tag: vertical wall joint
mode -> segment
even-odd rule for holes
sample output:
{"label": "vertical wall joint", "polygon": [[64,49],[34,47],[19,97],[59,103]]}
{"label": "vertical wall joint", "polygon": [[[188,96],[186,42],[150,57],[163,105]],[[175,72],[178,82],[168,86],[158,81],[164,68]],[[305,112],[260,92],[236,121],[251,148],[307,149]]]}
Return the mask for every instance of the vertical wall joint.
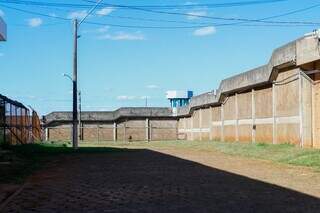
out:
{"label": "vertical wall joint", "polygon": [[256,141],[256,129],[255,114],[255,91],[253,88],[251,94],[252,94],[251,99],[251,110],[252,126],[252,142],[255,143]]}
{"label": "vertical wall joint", "polygon": [[239,127],[238,129],[239,125],[239,116],[238,101],[238,95],[236,92],[235,97],[235,108],[236,124],[235,132],[236,136],[236,142],[239,142]]}

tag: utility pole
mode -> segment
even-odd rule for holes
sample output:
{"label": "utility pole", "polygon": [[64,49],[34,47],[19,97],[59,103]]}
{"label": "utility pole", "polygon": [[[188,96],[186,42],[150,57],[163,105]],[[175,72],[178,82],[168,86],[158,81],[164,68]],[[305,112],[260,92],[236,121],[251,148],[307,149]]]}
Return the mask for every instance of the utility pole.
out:
{"label": "utility pole", "polygon": [[73,83],[73,120],[72,139],[72,144],[74,149],[77,149],[78,147],[78,114],[77,97],[78,93],[77,88],[77,54],[78,34],[78,21],[76,18],[73,23],[74,25],[74,41],[73,60],[73,79],[72,77]]}
{"label": "utility pole", "polygon": [[86,18],[90,16],[103,0],[98,0],[97,2],[92,8],[86,15],[78,24],[78,19],[74,19],[73,23],[74,25],[74,42],[73,61],[73,79],[72,77],[73,83],[73,121],[72,140],[73,148],[76,149],[78,148],[78,114],[77,97],[78,93],[77,88],[77,64],[78,38],[79,38],[78,31],[79,26],[86,20]]}
{"label": "utility pole", "polygon": [[79,98],[79,139],[81,142],[82,138],[82,132],[81,117],[81,91],[78,92]]}

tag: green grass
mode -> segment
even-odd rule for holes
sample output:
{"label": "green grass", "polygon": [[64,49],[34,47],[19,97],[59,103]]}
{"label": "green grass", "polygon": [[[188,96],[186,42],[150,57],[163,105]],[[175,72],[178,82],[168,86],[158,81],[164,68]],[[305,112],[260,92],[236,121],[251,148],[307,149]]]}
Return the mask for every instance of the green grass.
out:
{"label": "green grass", "polygon": [[90,145],[93,146],[107,146],[111,147],[142,148],[149,148],[164,149],[168,148],[181,149],[188,149],[211,152],[218,151],[226,154],[260,159],[267,160],[275,162],[288,164],[300,166],[304,166],[311,167],[319,171],[320,171],[320,150],[312,149],[305,149],[301,148],[288,144],[283,144],[277,145],[257,143],[258,144],[244,143],[214,142],[192,141],[168,141],[166,142],[136,142],[128,143],[118,142],[96,143]]}
{"label": "green grass", "polygon": [[110,142],[88,143],[83,143],[79,149],[77,150],[72,149],[68,143],[57,143],[35,144],[3,147],[11,152],[8,161],[12,162],[8,165],[0,165],[0,183],[21,183],[33,172],[42,168],[49,162],[54,159],[59,158],[59,156],[68,154],[69,155],[85,153],[87,154],[94,153],[109,153],[134,151],[134,149],[180,149],[195,150],[214,153],[218,151],[226,154],[267,160],[287,164],[310,167],[320,171],[320,150],[310,149],[303,149],[287,144],[278,145],[262,144],[225,143],[221,142],[209,142],[187,141],[164,141],[160,142],[132,142],[128,143],[122,142]]}
{"label": "green grass", "polygon": [[34,144],[11,146],[2,146],[0,149],[5,150],[5,153],[0,156],[1,161],[5,162],[9,162],[11,164],[0,164],[0,183],[22,183],[29,176],[34,172],[44,167],[47,163],[56,158],[62,155],[68,154],[79,154],[102,153],[111,153],[123,151],[131,151],[126,149],[113,148],[103,147],[81,147],[77,150],[73,149],[64,143],[49,143],[43,144]]}
{"label": "green grass", "polygon": [[286,144],[275,145],[269,144],[246,144],[232,143],[228,143],[214,142],[213,147],[217,150],[224,153],[228,154],[261,159],[268,160],[276,162],[302,166],[312,167],[320,171],[320,150],[299,148],[292,145]]}

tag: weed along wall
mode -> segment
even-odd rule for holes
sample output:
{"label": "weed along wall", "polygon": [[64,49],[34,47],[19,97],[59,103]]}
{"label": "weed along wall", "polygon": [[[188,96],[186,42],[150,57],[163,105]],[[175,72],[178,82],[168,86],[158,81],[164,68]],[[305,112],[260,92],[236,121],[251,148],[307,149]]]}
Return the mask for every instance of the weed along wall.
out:
{"label": "weed along wall", "polygon": [[[242,142],[280,144],[287,143],[302,147],[320,148],[320,48],[318,35],[314,34],[299,39],[274,50],[270,59],[267,64],[221,81],[218,89],[192,98],[187,106],[181,107],[174,112],[169,108],[121,108],[113,112],[87,112],[81,115],[82,124],[80,133],[84,140],[115,140],[126,141],[131,140],[135,141],[144,140],[210,140],[230,142]],[[46,131],[48,140],[60,140],[71,139],[71,113],[54,112],[46,116]]]}

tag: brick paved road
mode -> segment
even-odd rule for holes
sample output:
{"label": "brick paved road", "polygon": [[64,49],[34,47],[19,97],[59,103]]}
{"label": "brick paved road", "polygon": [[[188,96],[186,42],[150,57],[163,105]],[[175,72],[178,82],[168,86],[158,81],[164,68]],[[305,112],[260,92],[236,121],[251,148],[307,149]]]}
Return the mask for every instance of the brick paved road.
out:
{"label": "brick paved road", "polygon": [[198,212],[316,212],[320,212],[320,200],[316,198],[283,188],[219,170],[190,161],[148,150],[136,150],[114,153],[77,154],[65,156],[45,170],[37,173],[28,183],[25,189],[12,201],[8,205],[4,212]]}

